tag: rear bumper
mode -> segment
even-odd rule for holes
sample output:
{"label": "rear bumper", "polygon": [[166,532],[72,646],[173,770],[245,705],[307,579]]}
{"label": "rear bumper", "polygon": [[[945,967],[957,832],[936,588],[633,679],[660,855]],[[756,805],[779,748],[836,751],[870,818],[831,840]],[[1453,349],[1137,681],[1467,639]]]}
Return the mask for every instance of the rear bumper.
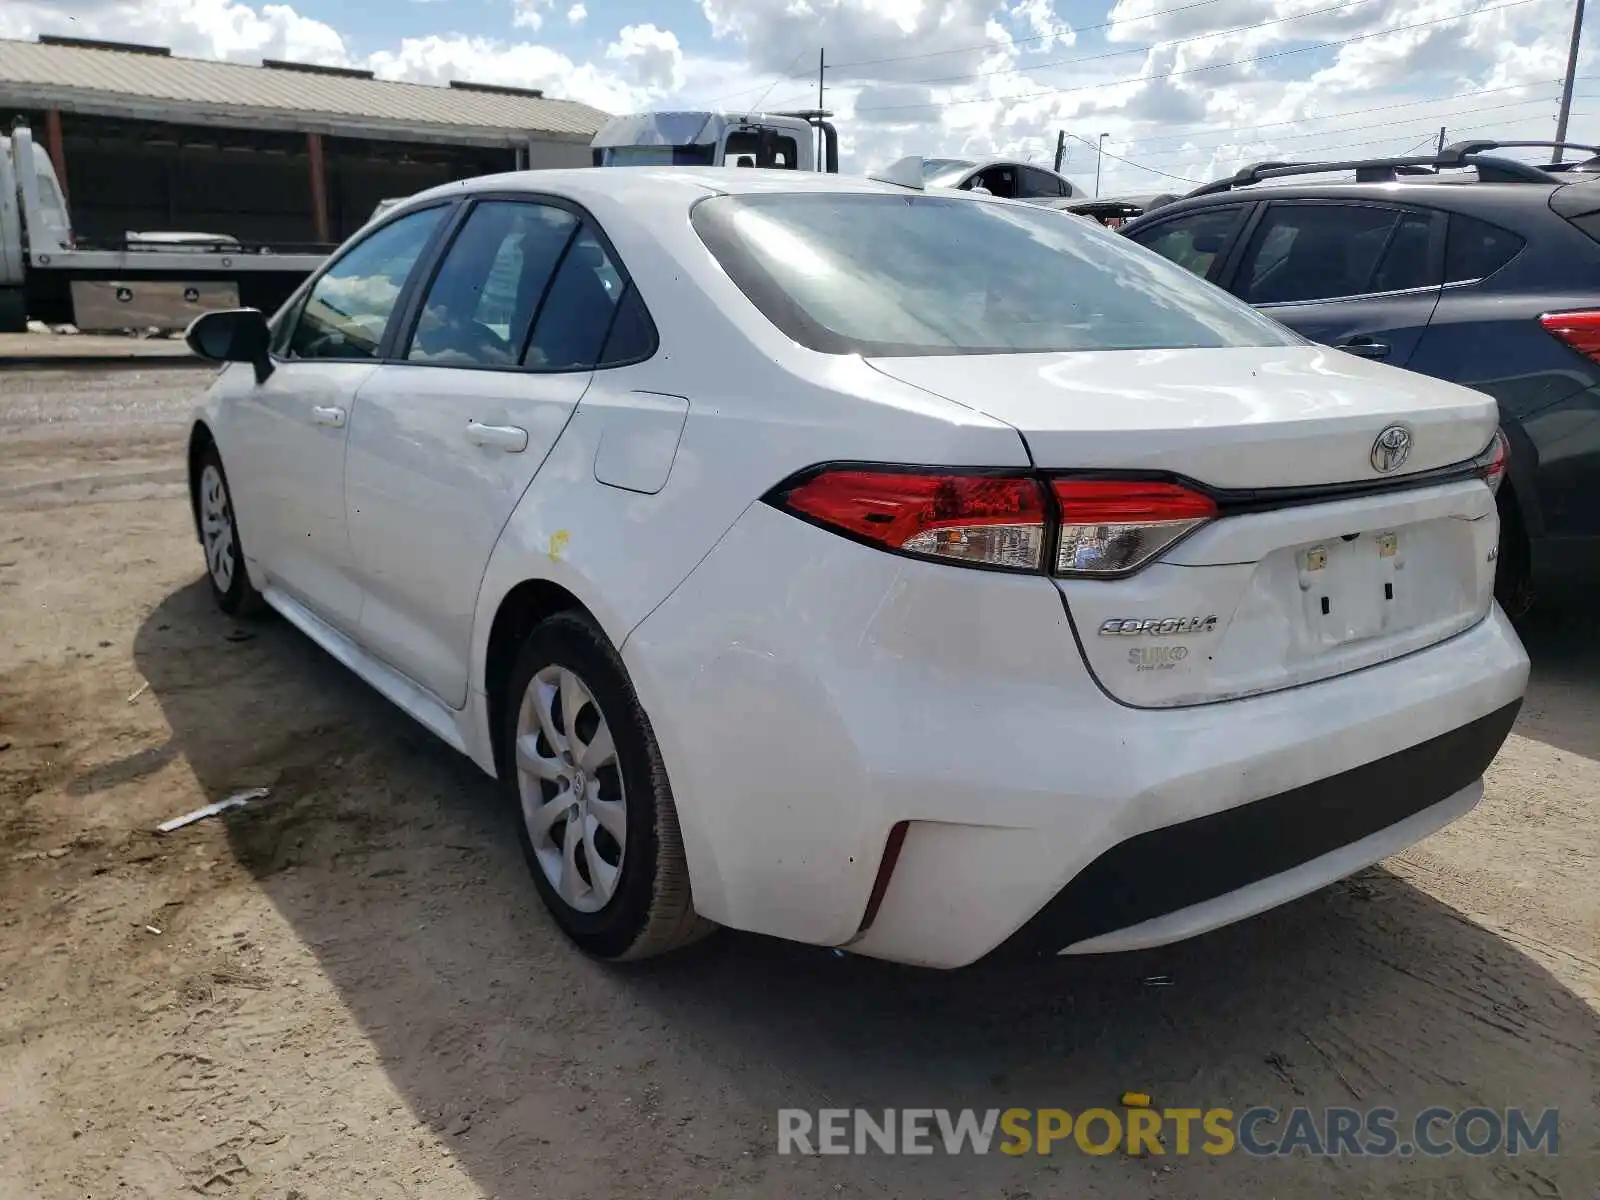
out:
{"label": "rear bumper", "polygon": [[[1184,708],[1132,709],[1107,699],[1086,672],[1055,587],[1045,578],[970,571],[882,554],[755,505],[680,587],[624,642],[623,655],[657,735],[677,802],[697,910],[724,925],[921,965],[961,967],[1019,934],[1018,947],[1051,952],[1209,904],[1202,921],[1174,926],[1182,937],[1248,914],[1262,895],[1286,899],[1365,864],[1325,858],[1386,829],[1392,836],[1366,845],[1380,857],[1470,806],[1473,783],[1499,746],[1527,683],[1528,658],[1499,609],[1464,633],[1406,657],[1309,685],[1238,700]],[[1203,835],[1214,862],[1195,869],[1185,846]],[[891,840],[900,844],[884,887],[876,888]],[[1367,786],[1405,771],[1377,800]]]}
{"label": "rear bumper", "polygon": [[[1037,953],[1092,952],[1158,944],[1215,927],[1287,900],[1373,863],[1469,810],[1481,795],[1480,778],[1508,736],[1520,707],[1520,699],[1458,728],[1401,751],[1290,790],[1126,839],[1099,855],[1007,942],[1005,950]],[[1276,880],[1276,887],[1250,888]],[[1233,895],[1237,904],[1218,904]]]}

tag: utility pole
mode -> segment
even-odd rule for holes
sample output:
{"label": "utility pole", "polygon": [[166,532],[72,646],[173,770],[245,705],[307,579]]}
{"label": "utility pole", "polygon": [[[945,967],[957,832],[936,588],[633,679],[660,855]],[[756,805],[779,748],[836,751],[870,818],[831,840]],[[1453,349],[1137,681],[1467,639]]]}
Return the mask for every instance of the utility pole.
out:
{"label": "utility pole", "polygon": [[1104,154],[1104,141],[1109,137],[1109,133],[1103,133],[1099,136],[1097,148],[1096,173],[1094,191],[1094,197],[1098,199],[1100,191],[1101,168]]}
{"label": "utility pole", "polygon": [[1567,69],[1565,75],[1555,138],[1558,145],[1554,148],[1551,163],[1562,162],[1563,150],[1559,143],[1566,141],[1574,81],[1578,60],[1584,13],[1584,0],[1576,0]]}
{"label": "utility pole", "polygon": [[[825,45],[816,52],[816,110],[822,113],[822,76],[827,69],[827,49]],[[819,128],[816,143],[816,170],[822,171],[822,143],[821,128]]]}
{"label": "utility pole", "polygon": [[1065,142],[1066,134],[1064,130],[1059,131],[1054,160],[1054,169],[1057,174],[1061,173],[1065,151]]}
{"label": "utility pole", "polygon": [[1439,133],[1436,153],[1442,155],[1446,144],[1446,127],[1442,126]]}

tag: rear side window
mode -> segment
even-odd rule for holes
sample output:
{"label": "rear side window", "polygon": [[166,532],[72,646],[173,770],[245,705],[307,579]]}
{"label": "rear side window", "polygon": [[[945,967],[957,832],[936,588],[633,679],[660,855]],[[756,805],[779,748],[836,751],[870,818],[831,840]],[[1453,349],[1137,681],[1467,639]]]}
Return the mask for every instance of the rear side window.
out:
{"label": "rear side window", "polygon": [[1333,299],[1426,286],[1437,281],[1430,278],[1429,233],[1431,219],[1425,214],[1355,204],[1273,204],[1258,228],[1240,266],[1236,291],[1250,303],[1266,305]]}
{"label": "rear side window", "polygon": [[429,289],[406,356],[410,361],[453,366],[511,367],[517,364],[535,313],[569,240],[578,227],[578,219],[566,210],[543,204],[489,201],[477,204],[456,236]]}
{"label": "rear side window", "polygon": [[1022,181],[1020,195],[1027,198],[1057,198],[1067,194],[1059,177],[1039,169],[1025,166],[1021,170]]}
{"label": "rear side window", "polygon": [[1208,274],[1216,258],[1228,245],[1245,209],[1232,205],[1173,219],[1147,231],[1136,231],[1131,235],[1136,241],[1171,261],[1202,277]]}
{"label": "rear side window", "polygon": [[[760,136],[757,132],[737,131],[728,134],[725,140],[724,151],[725,165],[734,166],[740,157],[749,157],[751,166],[759,165]],[[772,165],[773,169],[798,169],[798,146],[795,138],[779,135],[772,139],[774,158]]]}
{"label": "rear side window", "polygon": [[1449,219],[1446,252],[1446,283],[1454,283],[1472,281],[1486,278],[1509,262],[1523,247],[1525,239],[1516,234],[1472,217],[1452,213]]}
{"label": "rear side window", "polygon": [[569,246],[538,313],[524,365],[539,371],[564,371],[593,368],[598,364],[627,283],[592,229],[585,226]]}
{"label": "rear side window", "polygon": [[823,353],[904,356],[1136,349],[1300,345],[1302,339],[1185,271],[1087,222],[1032,205],[1005,205],[963,197],[832,192],[722,195],[699,202],[692,213],[694,228],[745,296],[778,328],[796,342]]}
{"label": "rear side window", "polygon": [[626,285],[598,366],[615,366],[642,361],[652,356],[657,348],[657,334],[649,313],[631,280]]}

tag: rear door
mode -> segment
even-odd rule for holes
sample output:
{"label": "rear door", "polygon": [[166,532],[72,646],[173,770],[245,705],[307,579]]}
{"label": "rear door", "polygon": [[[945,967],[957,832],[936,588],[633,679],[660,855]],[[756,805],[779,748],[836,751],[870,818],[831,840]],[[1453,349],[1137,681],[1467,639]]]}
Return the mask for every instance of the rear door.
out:
{"label": "rear door", "polygon": [[1398,205],[1317,200],[1273,201],[1256,222],[1243,252],[1222,283],[1242,299],[1310,339],[1367,358],[1404,368],[1416,351],[1440,298],[1445,237],[1445,214]]}
{"label": "rear door", "polygon": [[379,367],[360,388],[350,431],[344,490],[350,537],[363,596],[360,639],[379,657],[454,708],[465,703],[473,614],[479,586],[499,533],[562,432],[603,357],[617,312],[630,304],[631,286],[595,226],[584,214],[556,201],[486,197],[467,212],[396,345],[396,360]]}

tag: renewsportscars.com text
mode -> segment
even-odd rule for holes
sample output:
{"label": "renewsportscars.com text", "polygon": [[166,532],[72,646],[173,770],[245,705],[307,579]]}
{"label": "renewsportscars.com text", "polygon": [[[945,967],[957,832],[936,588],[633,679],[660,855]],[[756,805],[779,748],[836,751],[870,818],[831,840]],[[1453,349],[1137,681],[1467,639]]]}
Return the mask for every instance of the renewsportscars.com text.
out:
{"label": "renewsportscars.com text", "polygon": [[1408,1119],[1392,1108],[1278,1109],[1260,1106],[1237,1113],[1228,1108],[1095,1108],[1076,1113],[1063,1109],[779,1109],[779,1154],[859,1155],[873,1153],[894,1155],[1035,1154],[1221,1155],[1284,1156],[1296,1153],[1353,1157],[1553,1154],[1559,1153],[1559,1115],[1557,1110],[1427,1108]]}

